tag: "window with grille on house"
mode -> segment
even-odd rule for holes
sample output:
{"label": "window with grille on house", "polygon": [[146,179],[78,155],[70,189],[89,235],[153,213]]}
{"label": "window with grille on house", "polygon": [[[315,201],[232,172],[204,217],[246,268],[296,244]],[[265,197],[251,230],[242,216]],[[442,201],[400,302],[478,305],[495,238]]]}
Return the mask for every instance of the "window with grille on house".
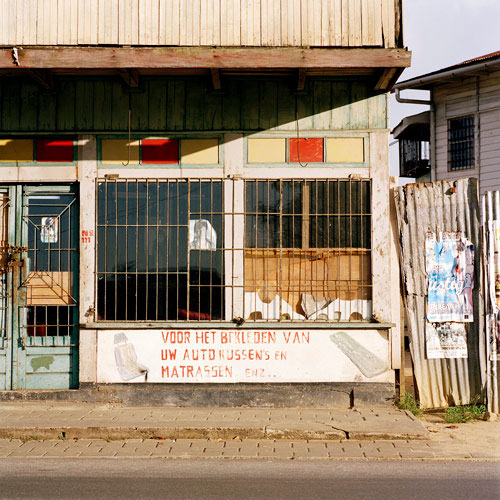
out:
{"label": "window with grille on house", "polygon": [[463,117],[448,120],[448,160],[449,170],[458,170],[471,169],[475,167],[475,152],[474,141],[475,131],[474,116],[471,115]]}
{"label": "window with grille on house", "polygon": [[234,321],[238,322],[277,321],[367,321],[371,319],[371,205],[370,180],[332,180],[174,179],[120,180],[97,181],[97,316],[99,321]]}

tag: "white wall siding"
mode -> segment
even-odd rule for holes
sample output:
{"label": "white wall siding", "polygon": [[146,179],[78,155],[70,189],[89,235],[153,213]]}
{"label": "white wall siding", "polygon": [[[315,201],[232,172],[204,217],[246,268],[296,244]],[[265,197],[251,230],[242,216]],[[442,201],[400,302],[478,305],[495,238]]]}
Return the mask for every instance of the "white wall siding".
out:
{"label": "white wall siding", "polygon": [[135,45],[212,46],[330,46],[347,47],[376,46],[390,48],[396,47],[398,34],[399,0],[63,0],[0,0],[0,45]]}
{"label": "white wall siding", "polygon": [[480,186],[481,192],[488,190],[500,190],[500,91],[497,95],[497,109],[481,112],[481,127],[480,176]]}
{"label": "white wall siding", "polygon": [[[435,144],[436,157],[433,163],[433,180],[441,180],[445,179],[454,180],[465,177],[474,177],[478,178],[481,193],[490,190],[500,190],[500,70],[480,77],[479,81],[474,77],[455,83],[441,85],[435,88],[434,93],[436,127],[434,140]],[[476,167],[472,169],[453,171],[448,171],[448,133],[447,128],[449,119],[471,114],[475,116],[476,132]]]}

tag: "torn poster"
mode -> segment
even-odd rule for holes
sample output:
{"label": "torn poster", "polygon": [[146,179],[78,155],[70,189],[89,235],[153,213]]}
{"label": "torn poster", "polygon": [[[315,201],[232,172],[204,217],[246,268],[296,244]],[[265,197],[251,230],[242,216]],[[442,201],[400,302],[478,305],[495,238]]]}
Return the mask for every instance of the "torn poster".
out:
{"label": "torn poster", "polygon": [[491,278],[493,283],[491,288],[493,292],[492,297],[492,303],[496,312],[500,312],[500,221],[496,220],[491,222],[490,235],[492,246],[492,255],[489,257],[492,262],[492,271],[493,275]]}
{"label": "torn poster", "polygon": [[42,217],[41,220],[40,238],[42,243],[57,243],[58,239],[58,217]]}
{"label": "torn poster", "polygon": [[468,358],[466,329],[464,323],[453,323],[449,322],[441,323],[431,323],[427,322],[426,327],[426,350],[428,359],[447,358]]}
{"label": "torn poster", "polygon": [[217,250],[217,235],[215,231],[208,220],[204,219],[189,220],[189,250]]}
{"label": "torn poster", "polygon": [[474,285],[473,279],[474,269],[474,246],[469,240],[456,233],[440,233],[438,239],[435,234],[429,233],[426,239],[426,269],[428,276],[427,321],[431,323],[452,321],[457,322],[473,322],[473,309],[472,292]]}

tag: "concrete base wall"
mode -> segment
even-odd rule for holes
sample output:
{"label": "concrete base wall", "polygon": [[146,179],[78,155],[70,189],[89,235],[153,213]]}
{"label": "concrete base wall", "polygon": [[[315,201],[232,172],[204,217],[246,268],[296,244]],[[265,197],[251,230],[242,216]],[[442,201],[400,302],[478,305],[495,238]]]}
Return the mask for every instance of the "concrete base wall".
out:
{"label": "concrete base wall", "polygon": [[0,402],[23,400],[27,401],[46,400],[110,403],[134,406],[220,407],[286,407],[349,408],[355,406],[378,405],[393,405],[395,389],[393,384],[373,383],[322,383],[320,384],[233,384],[229,385],[211,384],[177,384],[173,385],[159,384],[141,384],[141,386],[126,384],[113,384],[105,385],[83,384],[79,390],[67,391],[0,391]]}

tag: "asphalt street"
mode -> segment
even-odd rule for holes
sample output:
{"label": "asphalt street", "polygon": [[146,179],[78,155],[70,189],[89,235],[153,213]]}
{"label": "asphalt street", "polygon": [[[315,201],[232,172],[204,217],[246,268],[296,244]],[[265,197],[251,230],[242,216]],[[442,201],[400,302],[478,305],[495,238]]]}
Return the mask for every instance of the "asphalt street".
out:
{"label": "asphalt street", "polygon": [[244,499],[339,499],[348,500],[376,499],[393,500],[410,499],[469,500],[475,498],[487,500],[500,498],[500,463],[490,462],[397,461],[360,461],[356,460],[328,462],[294,460],[282,461],[248,460],[209,460],[115,459],[4,459],[0,460],[0,499],[18,500],[101,499]]}

